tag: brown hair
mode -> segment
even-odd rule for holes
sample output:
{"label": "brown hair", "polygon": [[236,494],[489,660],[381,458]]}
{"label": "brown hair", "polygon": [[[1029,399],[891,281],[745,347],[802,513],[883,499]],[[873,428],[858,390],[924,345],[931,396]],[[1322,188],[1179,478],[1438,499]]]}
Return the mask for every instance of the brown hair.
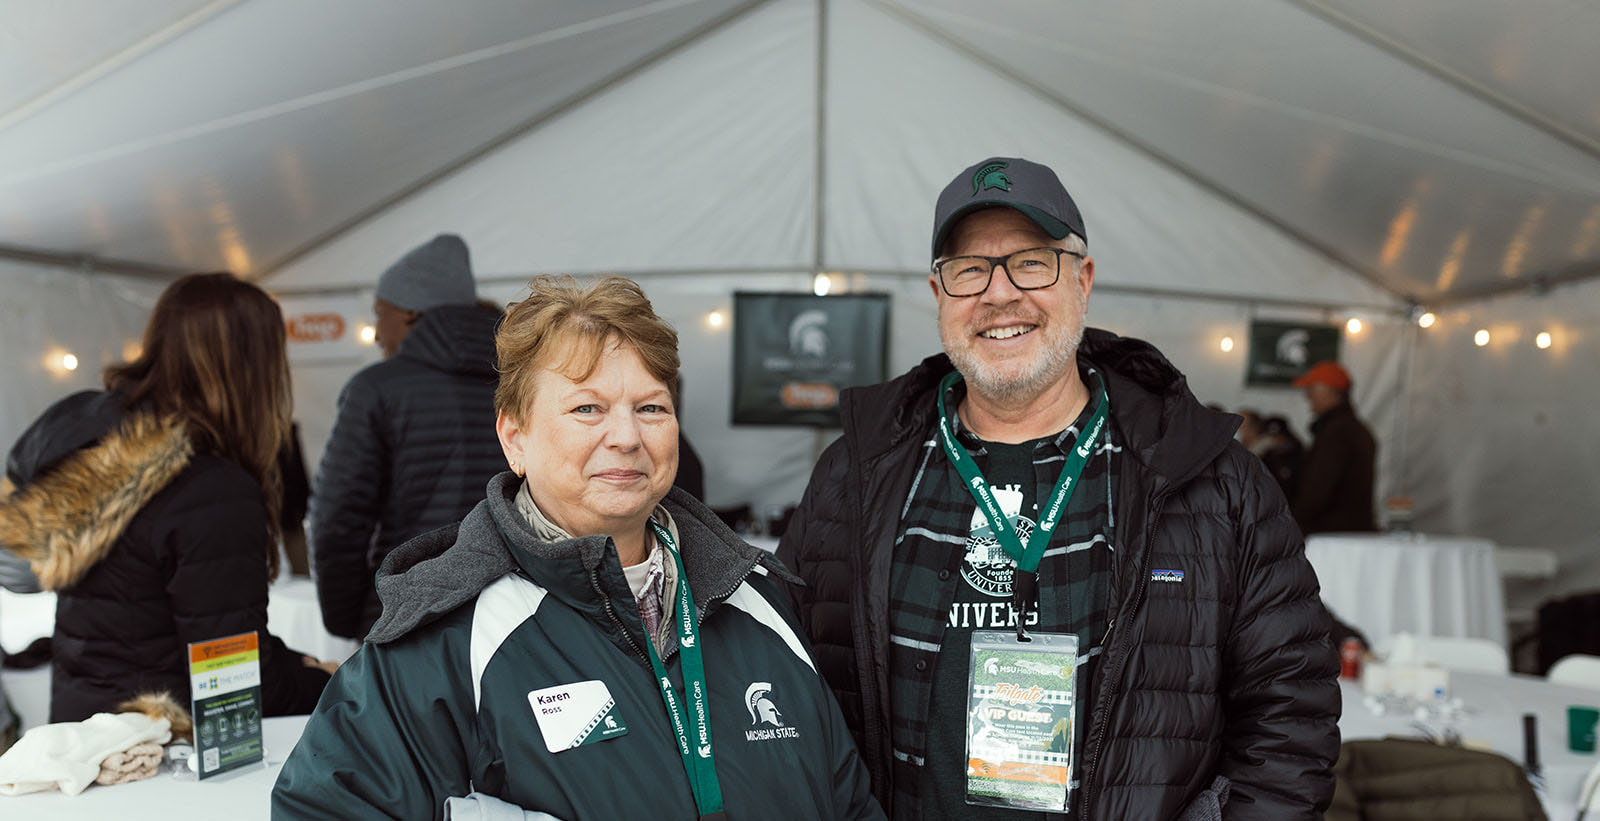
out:
{"label": "brown hair", "polygon": [[289,434],[292,406],[283,317],[277,303],[261,289],[226,272],[188,275],[172,283],[158,299],[145,330],[142,352],[134,361],[108,367],[103,375],[106,388],[119,394],[130,408],[146,408],[182,419],[197,450],[214,452],[239,464],[259,482],[267,512],[269,542],[267,560],[270,577],[277,574],[282,489],[277,456]]}
{"label": "brown hair", "polygon": [[532,398],[535,379],[540,369],[552,369],[577,382],[592,375],[609,342],[614,340],[637,351],[648,373],[666,385],[677,403],[676,379],[679,367],[676,330],[654,313],[651,303],[637,283],[621,277],[606,277],[587,289],[580,288],[572,278],[541,275],[530,281],[530,297],[509,306],[496,334],[497,368],[501,376],[494,400],[497,412],[521,423]]}

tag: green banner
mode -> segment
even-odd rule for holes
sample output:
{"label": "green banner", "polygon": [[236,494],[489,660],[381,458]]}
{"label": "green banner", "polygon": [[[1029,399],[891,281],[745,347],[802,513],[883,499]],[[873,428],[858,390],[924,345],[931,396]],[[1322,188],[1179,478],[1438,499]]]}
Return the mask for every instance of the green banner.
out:
{"label": "green banner", "polygon": [[800,425],[823,427],[839,427],[839,394],[844,388],[879,383],[887,378],[889,295],[876,293],[820,296],[806,294],[738,292],[734,301],[732,423],[739,424]]}
{"label": "green banner", "polygon": [[1338,361],[1341,336],[1340,327],[1308,323],[1256,320],[1251,323],[1246,378],[1246,386],[1287,386],[1312,365],[1322,361]]}

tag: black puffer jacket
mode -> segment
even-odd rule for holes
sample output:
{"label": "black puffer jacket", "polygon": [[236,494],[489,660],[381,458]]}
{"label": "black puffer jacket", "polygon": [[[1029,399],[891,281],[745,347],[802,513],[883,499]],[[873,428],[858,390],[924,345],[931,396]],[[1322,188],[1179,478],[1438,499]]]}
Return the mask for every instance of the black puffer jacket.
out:
{"label": "black puffer jacket", "polygon": [[1377,445],[1373,436],[1348,403],[1342,403],[1319,416],[1312,424],[1313,443],[1304,456],[1297,482],[1298,491],[1292,507],[1293,515],[1304,536],[1327,532],[1372,532],[1378,530],[1374,510],[1374,491]]}
{"label": "black puffer jacket", "polygon": [[352,377],[340,396],[336,420],[317,476],[311,502],[310,552],[325,626],[333,634],[360,639],[378,618],[380,609],[373,578],[384,557],[395,547],[425,532],[460,520],[480,500],[487,480],[507,467],[495,430],[494,394],[497,383],[494,342],[497,313],[473,306],[443,306],[425,312],[402,343],[395,357],[365,368]]}
{"label": "black puffer jacket", "polygon": [[[1317,818],[1333,792],[1330,771],[1339,751],[1337,655],[1327,636],[1316,579],[1280,492],[1256,459],[1230,439],[1237,419],[1204,409],[1189,391],[1182,375],[1148,344],[1090,328],[1079,353],[1106,372],[1113,417],[1128,444],[1118,458],[1116,568],[1104,661],[1097,662],[1085,718],[1090,722],[1080,766],[1087,819],[1168,819],[1192,803],[1216,799],[1205,793],[1219,774],[1233,783],[1224,818],[1277,819]],[[890,383],[843,393],[844,436],[825,451],[778,553],[808,584],[795,594],[818,661],[863,749],[880,801],[889,802],[890,786],[888,584],[898,520],[924,442],[934,428],[936,384],[952,365],[940,354]],[[1151,583],[1151,569],[1183,570],[1182,582]]]}
{"label": "black puffer jacket", "polygon": [[143,692],[166,692],[186,707],[190,700],[187,643],[253,631],[260,632],[263,706],[267,716],[310,713],[330,676],[302,663],[301,656],[267,633],[267,514],[258,483],[239,465],[214,453],[196,452],[181,423],[143,412],[127,413],[115,393],[82,392],[58,402],[27,430],[8,457],[7,480],[16,487],[0,501],[0,544],[29,561],[44,587],[58,593],[50,721],[79,721]]}

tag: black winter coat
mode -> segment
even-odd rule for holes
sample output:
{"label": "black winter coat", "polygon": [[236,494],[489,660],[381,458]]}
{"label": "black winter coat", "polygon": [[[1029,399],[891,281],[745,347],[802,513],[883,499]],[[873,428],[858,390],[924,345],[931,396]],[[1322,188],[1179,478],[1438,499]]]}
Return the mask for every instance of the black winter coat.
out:
{"label": "black winter coat", "polygon": [[494,334],[499,314],[474,306],[447,306],[430,309],[421,316],[392,359],[369,366],[352,377],[341,393],[335,423],[312,491],[309,548],[325,626],[331,633],[350,638],[363,637],[381,612],[373,579],[384,557],[397,546],[421,534],[462,519],[482,497],[488,480],[508,467],[495,431],[494,393],[496,389]]}
{"label": "black winter coat", "polygon": [[71,395],[48,410],[18,441],[7,462],[7,480],[17,488],[0,500],[0,544],[31,562],[44,588],[57,591],[50,721],[79,721],[141,693],[166,692],[187,709],[190,699],[187,643],[253,631],[260,635],[263,709],[267,716],[310,713],[329,678],[267,632],[268,568],[268,517],[258,482],[236,463],[213,453],[196,452],[181,423],[143,412],[126,413],[117,395],[92,391]]}
{"label": "black winter coat", "polygon": [[[1169,819],[1191,804],[1217,799],[1206,791],[1220,775],[1232,783],[1224,817],[1232,819],[1316,819],[1331,798],[1340,706],[1337,653],[1329,640],[1316,579],[1279,489],[1257,460],[1230,439],[1237,419],[1204,409],[1188,390],[1183,376],[1147,343],[1089,329],[1079,353],[1105,372],[1114,420],[1128,444],[1118,458],[1116,550],[1118,558],[1110,601],[1112,628],[1094,672],[1085,717],[1089,722],[1080,768],[1086,819]],[[940,354],[890,383],[846,391],[841,399],[845,435],[826,450],[779,549],[779,557],[807,583],[795,593],[820,666],[861,746],[879,798],[887,804],[891,791],[888,590],[894,537],[923,442],[934,430],[936,384],[952,365]],[[1184,570],[1182,583],[1150,583],[1151,568]]]}
{"label": "black winter coat", "polygon": [[1378,530],[1374,512],[1374,492],[1377,445],[1374,437],[1349,404],[1345,403],[1326,411],[1312,423],[1313,443],[1305,455],[1297,481],[1297,494],[1293,504],[1293,516],[1304,535],[1328,532],[1370,532]]}

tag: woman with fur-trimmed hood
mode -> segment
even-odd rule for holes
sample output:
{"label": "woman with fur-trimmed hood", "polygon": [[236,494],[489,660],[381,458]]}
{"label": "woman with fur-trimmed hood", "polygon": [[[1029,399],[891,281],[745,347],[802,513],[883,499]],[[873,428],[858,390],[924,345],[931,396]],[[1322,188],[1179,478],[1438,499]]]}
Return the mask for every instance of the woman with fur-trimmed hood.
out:
{"label": "woman with fur-trimmed hood", "polygon": [[44,589],[57,591],[50,721],[79,721],[142,694],[164,693],[187,709],[190,700],[187,644],[252,631],[261,638],[262,691],[265,715],[305,713],[313,709],[333,666],[289,650],[267,631],[267,585],[277,569],[277,511],[281,492],[275,457],[289,429],[290,393],[282,312],[265,292],[226,273],[189,275],[173,283],[156,302],[138,359],[106,369],[106,391],[83,391],[57,402],[25,432],[9,454],[0,502],[0,545],[27,560]]}

